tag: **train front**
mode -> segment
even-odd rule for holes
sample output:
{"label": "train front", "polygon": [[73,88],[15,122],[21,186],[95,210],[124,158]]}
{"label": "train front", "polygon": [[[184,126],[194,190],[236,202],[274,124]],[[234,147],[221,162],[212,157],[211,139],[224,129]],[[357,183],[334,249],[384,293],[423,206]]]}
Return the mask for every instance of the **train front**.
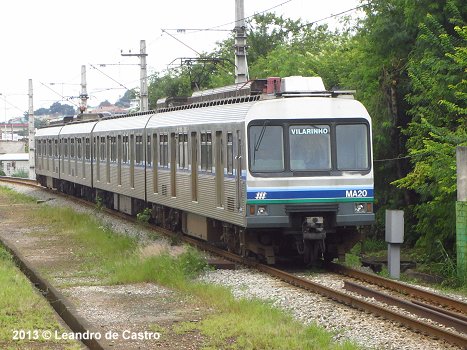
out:
{"label": "train front", "polygon": [[335,92],[325,92],[322,84],[314,78],[283,78],[280,97],[259,102],[249,112],[246,122],[247,147],[246,204],[247,248],[262,256],[270,263],[274,263],[277,256],[300,255],[307,264],[322,258],[329,260],[342,256],[359,240],[359,226],[370,225],[374,222],[373,203],[374,189],[372,162],[371,119],[363,105],[347,94]]}

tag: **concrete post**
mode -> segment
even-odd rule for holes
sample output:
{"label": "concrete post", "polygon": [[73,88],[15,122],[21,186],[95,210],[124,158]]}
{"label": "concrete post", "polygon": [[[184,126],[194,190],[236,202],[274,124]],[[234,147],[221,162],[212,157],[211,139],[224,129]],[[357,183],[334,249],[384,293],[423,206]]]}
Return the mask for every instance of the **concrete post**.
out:
{"label": "concrete post", "polygon": [[456,215],[456,235],[457,257],[457,267],[458,277],[467,281],[467,147],[457,147],[456,151],[457,169],[457,192]]}
{"label": "concrete post", "polygon": [[386,210],[385,217],[385,238],[388,243],[388,269],[390,277],[397,279],[401,278],[400,277],[400,249],[403,242],[404,236],[404,212],[401,210]]}

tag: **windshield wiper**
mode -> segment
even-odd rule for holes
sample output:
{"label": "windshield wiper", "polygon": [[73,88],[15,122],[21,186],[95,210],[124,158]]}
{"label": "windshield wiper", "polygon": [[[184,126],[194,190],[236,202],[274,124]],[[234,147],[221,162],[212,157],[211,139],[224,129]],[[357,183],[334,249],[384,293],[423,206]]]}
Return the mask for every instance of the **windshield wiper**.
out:
{"label": "windshield wiper", "polygon": [[269,123],[269,120],[265,120],[262,127],[259,137],[260,138],[256,141],[254,149],[254,152],[258,151],[260,145],[262,141],[263,137],[265,133],[266,128]]}

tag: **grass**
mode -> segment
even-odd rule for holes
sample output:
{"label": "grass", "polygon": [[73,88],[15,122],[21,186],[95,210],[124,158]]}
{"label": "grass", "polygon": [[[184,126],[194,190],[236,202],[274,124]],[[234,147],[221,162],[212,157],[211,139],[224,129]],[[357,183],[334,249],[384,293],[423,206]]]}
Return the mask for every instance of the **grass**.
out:
{"label": "grass", "polygon": [[267,302],[256,300],[236,300],[229,289],[195,281],[194,277],[207,268],[204,260],[197,251],[188,247],[185,252],[175,257],[168,253],[142,258],[137,239],[116,233],[89,215],[76,213],[72,209],[52,207],[44,205],[34,212],[34,224],[42,224],[50,227],[44,234],[52,234],[72,244],[74,253],[79,257],[79,270],[85,275],[101,278],[101,283],[118,284],[144,282],[153,282],[170,288],[193,298],[196,302],[209,308],[213,313],[205,316],[201,322],[185,322],[178,325],[175,330],[181,333],[196,330],[204,336],[206,349],[357,349],[352,343],[337,344],[332,341],[332,334],[314,325],[306,326],[292,318],[290,314],[273,307]]}
{"label": "grass", "polygon": [[0,186],[0,194],[2,194],[8,197],[8,203],[11,204],[30,204],[37,203],[35,199],[31,197],[15,191],[8,187],[2,186]]}
{"label": "grass", "polygon": [[[29,340],[13,340],[13,334],[14,330],[35,331],[47,331],[63,333],[65,331],[55,318],[53,311],[46,301],[36,292],[31,284],[15,265],[10,254],[0,245],[0,347],[5,346],[10,349],[23,348]],[[79,346],[68,341],[56,340],[52,337],[50,341],[60,343],[67,349],[79,349]],[[47,342],[39,335],[35,341],[43,342]]]}

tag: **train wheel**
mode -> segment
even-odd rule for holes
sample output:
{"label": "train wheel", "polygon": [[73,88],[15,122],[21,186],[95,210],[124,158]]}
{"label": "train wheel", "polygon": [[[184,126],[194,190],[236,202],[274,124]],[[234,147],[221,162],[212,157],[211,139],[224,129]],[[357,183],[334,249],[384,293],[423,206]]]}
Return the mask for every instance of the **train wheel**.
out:
{"label": "train wheel", "polygon": [[308,266],[309,266],[315,263],[322,257],[324,249],[322,240],[305,240],[304,243],[304,251],[303,255],[304,263]]}

